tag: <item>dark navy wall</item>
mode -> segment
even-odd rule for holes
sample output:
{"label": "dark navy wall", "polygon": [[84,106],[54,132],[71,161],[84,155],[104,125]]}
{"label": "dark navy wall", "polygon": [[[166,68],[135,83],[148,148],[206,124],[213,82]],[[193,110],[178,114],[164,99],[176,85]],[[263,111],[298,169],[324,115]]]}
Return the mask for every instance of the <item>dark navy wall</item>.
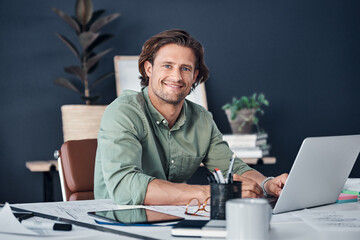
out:
{"label": "dark navy wall", "polygon": [[[255,92],[264,92],[271,104],[260,121],[261,126],[268,131],[273,148],[272,153],[278,160],[276,165],[258,167],[267,175],[274,175],[289,171],[302,139],[308,136],[316,136],[360,133],[360,103],[358,95],[360,88],[360,1],[348,0],[297,0],[293,1],[281,0],[229,0],[167,1],[161,0],[143,1],[139,0],[107,1],[94,0],[94,9],[108,9],[107,13],[122,12],[120,18],[103,29],[103,33],[114,33],[115,37],[100,48],[114,47],[116,49],[100,63],[99,74],[113,70],[112,55],[139,55],[143,42],[151,36],[161,31],[172,28],[184,28],[202,42],[205,48],[206,60],[212,74],[206,85],[209,107],[220,130],[224,133],[230,133],[230,128],[221,107],[235,96],[249,95]],[[74,1],[46,0],[29,1],[15,0],[0,2],[0,77],[0,133],[0,202],[29,202],[42,201],[42,174],[30,173],[25,167],[25,161],[52,159],[53,151],[62,145],[62,132],[60,107],[64,104],[82,104],[79,95],[52,84],[55,78],[66,75],[62,67],[76,63],[75,58],[53,33],[58,32],[74,39],[74,32],[51,11],[49,7],[56,7],[68,13],[74,13]],[[98,104],[109,104],[116,97],[115,80],[111,79],[99,86],[95,91],[103,95]],[[351,176],[360,177],[360,164],[357,164]],[[59,183],[56,183],[56,198],[60,199]]]}

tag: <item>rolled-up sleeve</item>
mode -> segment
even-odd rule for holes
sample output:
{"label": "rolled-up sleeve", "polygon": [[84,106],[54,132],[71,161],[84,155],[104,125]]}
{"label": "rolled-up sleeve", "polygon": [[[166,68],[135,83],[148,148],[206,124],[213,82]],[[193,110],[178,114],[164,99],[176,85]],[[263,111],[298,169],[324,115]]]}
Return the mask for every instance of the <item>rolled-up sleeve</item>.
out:
{"label": "rolled-up sleeve", "polygon": [[140,141],[147,133],[143,123],[143,117],[135,106],[128,104],[118,104],[114,105],[109,105],[105,112],[102,120],[98,138],[98,146],[95,171],[95,185],[94,192],[96,198],[105,198],[109,197],[117,204],[143,204],[147,189],[148,183],[155,178],[145,174],[142,169],[142,149]]}

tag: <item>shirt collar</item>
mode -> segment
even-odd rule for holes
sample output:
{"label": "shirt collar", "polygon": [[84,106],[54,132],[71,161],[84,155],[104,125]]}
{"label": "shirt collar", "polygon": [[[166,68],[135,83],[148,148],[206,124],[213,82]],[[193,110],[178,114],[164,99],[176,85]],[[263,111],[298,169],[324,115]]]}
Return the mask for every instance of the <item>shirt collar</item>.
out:
{"label": "shirt collar", "polygon": [[[152,104],[148,94],[148,87],[145,87],[142,89],[143,95],[149,110],[152,117],[151,118],[154,122],[156,125],[165,124],[167,127],[168,125],[167,120],[163,117],[161,113],[159,113],[157,109]],[[179,129],[185,122],[186,118],[187,101],[185,100],[181,111],[177,120],[172,129],[175,130]]]}

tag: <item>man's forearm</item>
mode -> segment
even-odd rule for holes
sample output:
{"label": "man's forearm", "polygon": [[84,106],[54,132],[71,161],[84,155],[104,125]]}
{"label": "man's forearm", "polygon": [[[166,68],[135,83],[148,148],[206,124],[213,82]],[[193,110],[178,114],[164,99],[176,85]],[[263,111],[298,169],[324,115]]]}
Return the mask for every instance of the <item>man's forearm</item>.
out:
{"label": "man's forearm", "polygon": [[262,181],[266,178],[264,175],[259,172],[255,170],[250,170],[252,171],[248,171],[240,175],[243,177],[249,178],[250,179],[254,181],[259,185],[261,185]]}
{"label": "man's forearm", "polygon": [[210,196],[210,187],[202,185],[192,185],[180,183],[173,183],[168,181],[157,179],[153,179],[148,185],[144,202],[144,205],[186,205],[188,201],[192,198],[196,198],[203,202],[206,198]]}

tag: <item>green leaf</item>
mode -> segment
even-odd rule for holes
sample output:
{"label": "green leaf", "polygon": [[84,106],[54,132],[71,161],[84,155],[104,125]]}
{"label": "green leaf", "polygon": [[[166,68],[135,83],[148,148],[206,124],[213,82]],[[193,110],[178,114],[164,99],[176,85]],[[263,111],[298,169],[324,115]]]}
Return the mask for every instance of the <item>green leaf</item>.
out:
{"label": "green leaf", "polygon": [[255,102],[256,101],[257,93],[253,93],[253,95],[251,97],[251,101]]}
{"label": "green leaf", "polygon": [[57,78],[58,79],[54,80],[54,83],[61,86],[69,89],[74,91],[78,93],[81,93],[79,89],[69,80],[64,78]]}
{"label": "green leaf", "polygon": [[78,36],[80,44],[84,50],[94,42],[99,35],[99,33],[87,32],[83,32]]}
{"label": "green leaf", "polygon": [[79,51],[77,49],[74,44],[71,43],[66,37],[62,35],[57,33],[56,35],[60,38],[60,40],[64,42],[66,46],[70,49],[77,58],[80,59]]}
{"label": "green leaf", "polygon": [[50,8],[61,18],[71,27],[75,30],[78,35],[80,32],[80,27],[76,21],[71,17],[64,12],[56,8]]}
{"label": "green leaf", "polygon": [[223,106],[222,107],[223,110],[229,109],[231,105],[228,103]]}
{"label": "green leaf", "polygon": [[265,98],[264,94],[260,93],[262,94],[259,94],[258,99],[259,102],[263,103],[265,99]]}
{"label": "green leaf", "polygon": [[249,97],[243,96],[241,99],[241,104],[242,102],[241,107],[242,108],[250,108],[250,102],[248,98]]}
{"label": "green leaf", "polygon": [[76,76],[84,83],[87,77],[86,71],[82,68],[78,66],[69,66],[71,67],[66,67],[64,68],[65,72],[72,74]]}
{"label": "green leaf", "polygon": [[265,99],[265,95],[263,93],[257,94],[258,93],[254,93],[250,96],[242,96],[242,97],[238,99],[235,97],[232,98],[232,102],[230,103],[225,104],[222,108],[223,110],[230,109],[231,113],[231,118],[233,121],[236,117],[237,111],[244,109],[254,109],[261,114],[264,114],[264,112],[261,108],[261,105],[265,105],[268,106],[269,102]]}
{"label": "green leaf", "polygon": [[104,26],[117,18],[122,14],[119,13],[115,13],[99,19],[94,22],[90,28],[89,31],[96,32],[98,31]]}
{"label": "green leaf", "polygon": [[98,78],[91,84],[89,88],[92,89],[92,88],[106,79],[112,76],[113,74],[114,76],[114,72],[110,72],[108,73],[107,73],[103,75]]}
{"label": "green leaf", "polygon": [[75,9],[77,18],[82,25],[85,26],[90,20],[92,16],[92,13],[93,9],[91,0],[77,0]]}
{"label": "green leaf", "polygon": [[114,49],[108,49],[106,50],[105,50],[94,56],[89,59],[88,60],[86,63],[87,71],[95,64],[105,55]]}

